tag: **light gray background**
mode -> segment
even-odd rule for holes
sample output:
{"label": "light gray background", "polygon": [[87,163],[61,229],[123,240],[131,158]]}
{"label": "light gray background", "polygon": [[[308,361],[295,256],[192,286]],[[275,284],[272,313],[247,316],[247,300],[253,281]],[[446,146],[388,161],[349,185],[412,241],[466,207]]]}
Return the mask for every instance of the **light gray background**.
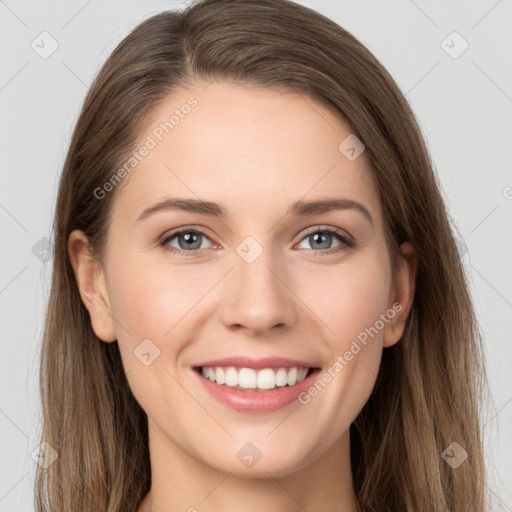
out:
{"label": "light gray background", "polygon": [[[472,282],[472,291],[484,337],[492,400],[483,409],[483,427],[492,492],[491,507],[494,511],[512,511],[512,271],[512,0],[451,1],[403,0],[384,1],[352,0],[313,0],[300,2],[334,19],[366,44],[389,70],[413,106],[428,142],[454,223],[458,230]],[[39,444],[40,413],[38,383],[38,355],[51,267],[33,255],[32,247],[50,234],[57,182],[80,105],[93,77],[116,44],[143,19],[164,9],[176,7],[180,2],[74,0],[65,2],[0,0],[0,156],[1,167],[0,206],[1,244],[0,261],[0,512],[33,511],[33,478],[36,464],[31,455]],[[50,33],[59,45],[54,54],[43,60],[30,46],[44,30]],[[448,55],[440,44],[455,30],[469,43],[469,48],[456,59]],[[462,48],[460,39],[448,38],[452,54]]]}

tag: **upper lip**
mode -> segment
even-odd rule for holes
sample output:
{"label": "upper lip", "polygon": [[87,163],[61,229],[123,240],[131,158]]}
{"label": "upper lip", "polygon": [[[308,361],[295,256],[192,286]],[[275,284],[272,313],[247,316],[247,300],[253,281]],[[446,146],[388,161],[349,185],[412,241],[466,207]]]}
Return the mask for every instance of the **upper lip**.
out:
{"label": "upper lip", "polygon": [[287,358],[281,357],[275,357],[253,358],[246,356],[239,356],[235,357],[229,357],[207,361],[194,365],[194,367],[230,367],[251,368],[255,369],[268,368],[295,367],[313,368],[316,366],[310,362]]}

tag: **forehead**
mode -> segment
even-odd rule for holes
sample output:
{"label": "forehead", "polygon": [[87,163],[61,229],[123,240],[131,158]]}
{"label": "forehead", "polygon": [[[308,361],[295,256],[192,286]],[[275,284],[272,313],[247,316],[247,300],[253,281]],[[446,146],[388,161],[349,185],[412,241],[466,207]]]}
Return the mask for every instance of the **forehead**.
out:
{"label": "forehead", "polygon": [[215,201],[225,206],[227,214],[239,215],[243,210],[247,215],[280,214],[293,202],[321,197],[345,197],[365,203],[376,220],[381,219],[377,193],[365,152],[354,160],[347,157],[346,147],[353,144],[350,129],[334,112],[311,98],[300,94],[222,83],[212,83],[206,87],[200,86],[175,91],[154,109],[141,130],[137,147],[138,158],[121,185],[114,210],[124,217],[135,217],[151,203],[168,195]]}

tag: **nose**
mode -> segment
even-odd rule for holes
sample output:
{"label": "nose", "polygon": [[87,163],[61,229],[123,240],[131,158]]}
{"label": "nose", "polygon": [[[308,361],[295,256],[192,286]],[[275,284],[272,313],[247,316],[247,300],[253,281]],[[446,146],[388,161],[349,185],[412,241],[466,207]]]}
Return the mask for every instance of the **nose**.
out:
{"label": "nose", "polygon": [[253,262],[249,263],[235,254],[234,266],[226,283],[226,300],[223,301],[221,315],[224,325],[229,329],[245,330],[252,335],[270,334],[270,331],[283,331],[292,327],[297,321],[298,316],[297,305],[297,298],[293,292],[293,284],[284,264],[280,266],[269,250],[264,250],[260,256]]}

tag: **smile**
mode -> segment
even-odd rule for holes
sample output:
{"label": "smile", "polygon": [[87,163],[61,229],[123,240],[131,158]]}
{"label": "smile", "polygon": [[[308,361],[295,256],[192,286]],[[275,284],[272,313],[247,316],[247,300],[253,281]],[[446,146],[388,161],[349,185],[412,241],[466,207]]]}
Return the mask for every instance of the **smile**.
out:
{"label": "smile", "polygon": [[248,413],[267,413],[279,410],[297,401],[299,394],[310,387],[321,370],[321,368],[308,362],[277,357],[257,359],[241,356],[205,361],[191,367],[192,372],[198,382],[198,389],[200,393],[206,392],[205,400],[214,400],[237,411]]}
{"label": "smile", "polygon": [[232,367],[207,367],[205,366],[198,369],[203,377],[218,384],[241,390],[251,389],[266,390],[271,390],[277,387],[293,386],[302,381],[310,374],[313,369],[304,367],[291,367],[287,368],[283,367],[277,369],[271,368],[256,369],[244,367],[240,368]]}

